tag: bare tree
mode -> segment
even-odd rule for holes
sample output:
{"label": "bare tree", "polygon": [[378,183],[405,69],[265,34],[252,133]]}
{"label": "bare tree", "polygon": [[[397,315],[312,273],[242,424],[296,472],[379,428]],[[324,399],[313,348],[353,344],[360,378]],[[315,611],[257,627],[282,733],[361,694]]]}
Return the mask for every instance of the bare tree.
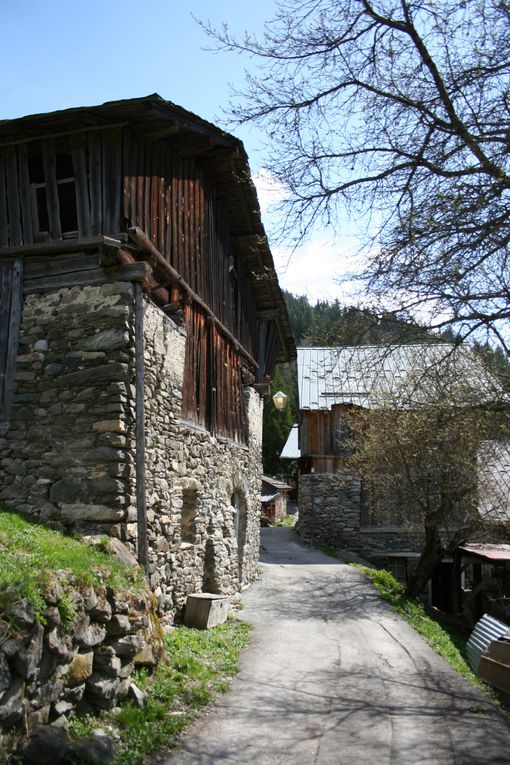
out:
{"label": "bare tree", "polygon": [[494,494],[499,488],[493,468],[503,449],[508,456],[508,432],[502,412],[508,406],[505,395],[496,380],[471,356],[459,351],[448,357],[438,358],[438,363],[412,369],[388,386],[379,389],[371,409],[359,410],[352,420],[353,465],[368,485],[367,500],[372,517],[384,525],[397,525],[422,536],[421,554],[417,567],[407,582],[407,594],[415,595],[421,592],[441,559],[497,518],[497,507],[490,511],[488,497],[496,504],[500,497]]}
{"label": "bare tree", "polygon": [[340,222],[339,208],[345,204],[369,232],[373,246],[363,277],[368,293],[408,315],[424,309],[435,327],[453,326],[464,336],[483,331],[495,336],[509,353],[510,295],[508,249],[510,238],[510,3],[502,0],[281,0],[275,20],[267,24],[264,37],[236,39],[226,26],[218,30],[204,25],[219,47],[253,56],[253,67],[246,80],[246,88],[233,98],[232,116],[238,123],[259,122],[270,139],[267,161],[270,171],[290,190],[283,223],[286,234],[301,240],[319,220],[334,226]]}

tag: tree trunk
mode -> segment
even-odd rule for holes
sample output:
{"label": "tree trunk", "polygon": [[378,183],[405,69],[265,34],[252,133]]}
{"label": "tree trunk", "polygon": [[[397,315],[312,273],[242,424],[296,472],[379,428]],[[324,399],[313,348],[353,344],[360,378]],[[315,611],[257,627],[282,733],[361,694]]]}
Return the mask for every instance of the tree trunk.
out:
{"label": "tree trunk", "polygon": [[409,578],[406,585],[406,594],[411,597],[415,597],[422,593],[437,564],[439,564],[444,556],[444,550],[440,539],[438,523],[434,522],[425,525],[425,543],[417,566],[415,570]]}

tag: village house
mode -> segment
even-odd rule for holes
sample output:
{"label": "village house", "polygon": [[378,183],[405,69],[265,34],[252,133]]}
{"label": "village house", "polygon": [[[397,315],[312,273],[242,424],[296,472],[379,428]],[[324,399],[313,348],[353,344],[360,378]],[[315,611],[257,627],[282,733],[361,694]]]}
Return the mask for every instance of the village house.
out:
{"label": "village house", "polygon": [[262,475],[262,492],[261,496],[262,506],[262,519],[267,523],[277,523],[287,516],[287,510],[289,502],[289,494],[293,487],[282,481],[271,476]]}
{"label": "village house", "polygon": [[[299,518],[297,530],[305,542],[316,545],[327,545],[357,553],[404,581],[417,563],[423,543],[423,528],[410,522],[408,509],[399,506],[397,497],[395,505],[385,517],[372,513],[364,481],[351,467],[352,445],[348,424],[352,413],[361,409],[370,410],[391,393],[393,397],[413,381],[413,390],[409,390],[409,400],[400,402],[401,409],[416,405],[430,384],[429,374],[445,375],[449,346],[433,345],[370,346],[327,348],[310,347],[298,349],[299,422],[291,431],[281,456],[288,459],[299,459]],[[479,509],[490,534],[500,541],[510,526],[508,448],[503,444],[498,453],[491,449],[491,459],[484,464],[483,495]],[[441,563],[430,583],[430,596],[433,603],[446,610],[462,609],[461,589],[467,582],[460,556],[455,566],[452,558]],[[463,352],[456,358],[455,376],[489,391],[488,371],[475,364],[471,356]]]}
{"label": "village house", "polygon": [[63,531],[111,535],[125,542],[145,567],[162,613],[172,619],[191,592],[234,593],[257,576],[261,479],[262,399],[274,364],[293,358],[295,348],[242,142],[156,94],[143,98],[0,121],[0,502]]}

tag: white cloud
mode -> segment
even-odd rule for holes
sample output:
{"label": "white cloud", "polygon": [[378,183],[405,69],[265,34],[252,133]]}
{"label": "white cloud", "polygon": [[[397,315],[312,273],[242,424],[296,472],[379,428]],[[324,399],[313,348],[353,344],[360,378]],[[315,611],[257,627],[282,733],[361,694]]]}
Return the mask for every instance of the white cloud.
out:
{"label": "white cloud", "polygon": [[359,285],[351,275],[358,271],[362,258],[355,250],[349,241],[317,236],[293,252],[280,247],[273,248],[273,255],[278,276],[281,287],[297,295],[306,295],[311,303],[320,300],[331,301],[337,299],[344,304],[356,304],[360,300]]}
{"label": "white cloud", "polygon": [[[362,258],[357,252],[358,244],[354,235],[346,235],[342,237],[326,236],[324,231],[318,231],[309,241],[293,250],[280,246],[271,247],[279,280],[281,287],[297,295],[306,295],[311,303],[320,300],[332,301],[336,299],[345,304],[356,304],[360,303],[359,284],[349,276],[360,269]],[[262,169],[253,175],[263,218],[268,232],[278,225],[279,216],[274,207],[289,197],[289,191],[268,169]]]}
{"label": "white cloud", "polygon": [[270,214],[273,206],[287,198],[289,196],[289,192],[285,185],[278,180],[271,172],[266,169],[262,169],[254,174],[252,178],[255,184],[262,215]]}

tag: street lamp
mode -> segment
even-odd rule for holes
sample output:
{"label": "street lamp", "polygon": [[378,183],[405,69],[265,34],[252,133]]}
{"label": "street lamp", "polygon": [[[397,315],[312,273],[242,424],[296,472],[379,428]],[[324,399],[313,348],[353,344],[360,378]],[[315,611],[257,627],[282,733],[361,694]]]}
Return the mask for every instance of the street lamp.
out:
{"label": "street lamp", "polygon": [[287,405],[288,396],[281,391],[278,391],[272,398],[275,406],[278,411],[283,411]]}

